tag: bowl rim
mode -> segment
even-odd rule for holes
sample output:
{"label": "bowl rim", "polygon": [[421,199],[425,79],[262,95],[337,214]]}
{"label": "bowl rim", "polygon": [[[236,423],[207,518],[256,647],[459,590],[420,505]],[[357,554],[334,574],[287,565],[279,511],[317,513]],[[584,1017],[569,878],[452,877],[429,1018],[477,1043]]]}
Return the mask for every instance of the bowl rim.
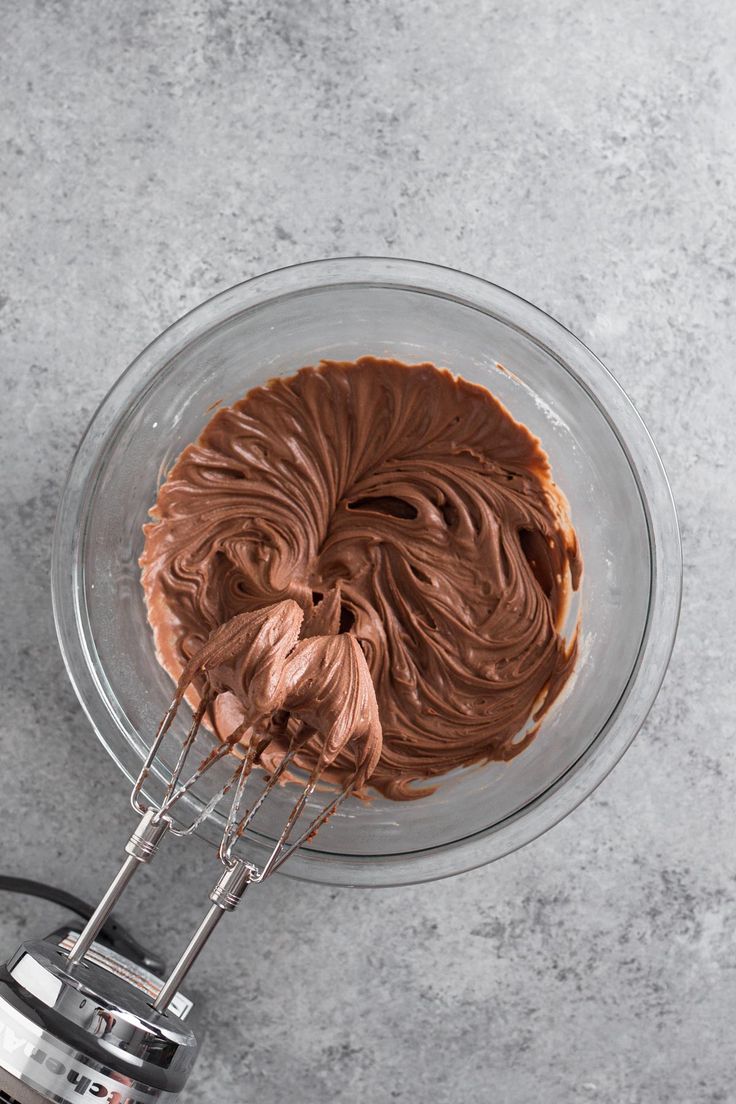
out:
{"label": "bowl rim", "polygon": [[[99,740],[130,781],[136,776],[141,761],[106,690],[104,673],[96,670],[85,630],[81,602],[83,587],[77,556],[85,519],[99,474],[99,461],[132,411],[184,347],[234,316],[271,300],[333,286],[360,285],[408,290],[441,296],[482,312],[523,333],[573,377],[607,421],[628,462],[640,495],[649,535],[651,579],[649,607],[639,652],[617,705],[578,759],[541,794],[496,824],[463,838],[423,850],[376,856],[348,855],[305,847],[286,864],[285,875],[331,885],[387,886],[417,883],[461,873],[502,857],[543,834],[575,809],[605,779],[635,738],[655,699],[664,678],[676,636],[682,589],[682,556],[675,504],[661,459],[644,422],[612,374],[583,342],[547,313],[516,294],[479,277],[446,266],[400,258],[350,256],[314,260],[271,270],[225,289],[178,318],[144,348],[112,385],[96,410],[78,446],[62,492],[54,530],[51,563],[52,604],[57,637],[71,684]],[[209,821],[203,835],[213,843],[218,837],[217,827]]]}

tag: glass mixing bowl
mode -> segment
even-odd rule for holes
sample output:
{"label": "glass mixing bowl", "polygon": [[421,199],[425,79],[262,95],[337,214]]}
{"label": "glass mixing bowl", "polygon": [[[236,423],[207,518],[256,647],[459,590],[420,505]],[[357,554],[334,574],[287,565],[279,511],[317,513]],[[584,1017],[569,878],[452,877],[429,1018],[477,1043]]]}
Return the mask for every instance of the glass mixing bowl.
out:
{"label": "glass mixing bowl", "polygon": [[[367,804],[352,799],[285,867],[292,875],[331,884],[388,885],[435,879],[489,862],[528,842],[564,817],[605,777],[637,733],[660,687],[674,642],[680,600],[681,558],[677,522],[670,490],[656,449],[631,403],[598,359],[558,322],[506,290],[448,268],[394,259],[362,258],[318,261],[269,273],[222,292],[175,323],[142,352],[105,397],[79,447],[61,501],[53,549],[52,586],[58,636],[70,678],[100,740],[129,779],[134,777],[172,694],[172,683],[156,661],[138,577],[143,525],[160,485],[178,453],[199,435],[215,402],[234,402],[253,386],[326,358],[353,359],[363,354],[387,355],[412,363],[428,359],[489,389],[543,441],[557,482],[569,500],[584,559],[581,650],[574,678],[548,715],[532,745],[513,761],[457,770],[442,780],[434,796],[399,804],[377,797]],[[250,842],[257,861],[295,798],[288,785],[269,797],[269,811]],[[214,813],[201,828],[206,839],[217,840],[224,818]],[[196,792],[188,801],[188,818],[202,805]],[[166,756],[157,771],[163,781],[173,764]],[[213,737],[200,735],[202,753]]]}

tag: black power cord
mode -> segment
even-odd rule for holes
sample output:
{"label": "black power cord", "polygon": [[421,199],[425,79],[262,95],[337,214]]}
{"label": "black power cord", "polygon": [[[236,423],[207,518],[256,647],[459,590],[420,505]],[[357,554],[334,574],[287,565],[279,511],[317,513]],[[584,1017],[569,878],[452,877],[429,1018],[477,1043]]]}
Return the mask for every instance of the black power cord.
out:
{"label": "black power cord", "polygon": [[[74,913],[87,922],[92,915],[95,909],[86,902],[64,890],[29,879],[0,875],[0,890],[44,899],[56,904]],[[161,959],[148,953],[119,922],[110,917],[103,926],[100,932],[100,938],[111,947],[138,964],[161,976],[165,975],[165,964]]]}

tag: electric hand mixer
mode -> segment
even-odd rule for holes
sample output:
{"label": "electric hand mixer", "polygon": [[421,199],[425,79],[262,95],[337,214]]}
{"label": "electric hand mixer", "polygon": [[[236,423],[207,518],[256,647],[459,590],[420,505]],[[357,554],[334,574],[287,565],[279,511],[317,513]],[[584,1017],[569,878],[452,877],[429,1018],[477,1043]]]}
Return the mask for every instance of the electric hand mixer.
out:
{"label": "electric hand mixer", "polygon": [[[23,944],[0,972],[0,1100],[17,1104],[36,1104],[41,1101],[72,1102],[99,1099],[114,1104],[146,1104],[174,1100],[186,1082],[199,1048],[192,1026],[192,1003],[178,990],[223,915],[235,909],[249,884],[261,882],[279,868],[300,845],[312,837],[354,788],[355,777],[332,794],[314,817],[304,812],[322,774],[317,766],[302,786],[269,856],[259,865],[235,854],[236,844],[251,825],[275,785],[284,779],[309,731],[303,726],[293,735],[287,751],[249,807],[245,808],[247,784],[266,739],[252,742],[245,753],[240,750],[231,773],[188,825],[176,821],[175,814],[182,798],[207,776],[213,764],[233,753],[246,728],[245,722],[191,771],[192,750],[210,699],[202,696],[160,801],[150,799],[146,787],[182,699],[177,693],[162,722],[132,790],[131,803],[141,818],[125,847],[126,859],[82,932],[60,941],[45,940]],[[217,854],[223,869],[210,894],[209,908],[165,982],[95,941],[136,870],[151,861],[165,835],[188,836],[231,794],[230,807]]]}

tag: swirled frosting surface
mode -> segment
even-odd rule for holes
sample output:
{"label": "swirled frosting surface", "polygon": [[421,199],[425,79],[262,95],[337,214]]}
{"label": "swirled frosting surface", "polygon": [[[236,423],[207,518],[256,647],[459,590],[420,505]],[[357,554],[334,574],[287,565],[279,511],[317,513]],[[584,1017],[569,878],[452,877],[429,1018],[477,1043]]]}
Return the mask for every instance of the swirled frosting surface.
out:
{"label": "swirled frosting surface", "polygon": [[[218,627],[238,615],[292,599],[304,614],[298,632],[281,657],[301,655],[301,680],[293,657],[291,710],[281,702],[259,722],[272,741],[263,762],[277,761],[293,735],[296,715],[319,734],[300,748],[299,764],[311,769],[322,755],[331,712],[355,695],[357,651],[364,657],[375,691],[383,742],[371,741],[370,784],[392,799],[420,796],[432,780],[458,766],[517,755],[534,736],[538,721],[568,680],[576,659],[577,633],[566,641],[561,632],[571,591],[579,586],[581,559],[564,497],[555,486],[541,443],[488,392],[430,364],[411,365],[364,356],[355,362],[327,361],[250,391],[241,401],[214,414],[196,443],[184,450],[161,487],[145,535],[141,577],[159,659],[175,680]],[[249,690],[242,677],[222,681],[210,712],[211,725],[223,739],[244,720]],[[347,740],[331,758],[333,776],[345,776],[355,767],[355,750]],[[319,691],[312,675],[324,670]]]}

